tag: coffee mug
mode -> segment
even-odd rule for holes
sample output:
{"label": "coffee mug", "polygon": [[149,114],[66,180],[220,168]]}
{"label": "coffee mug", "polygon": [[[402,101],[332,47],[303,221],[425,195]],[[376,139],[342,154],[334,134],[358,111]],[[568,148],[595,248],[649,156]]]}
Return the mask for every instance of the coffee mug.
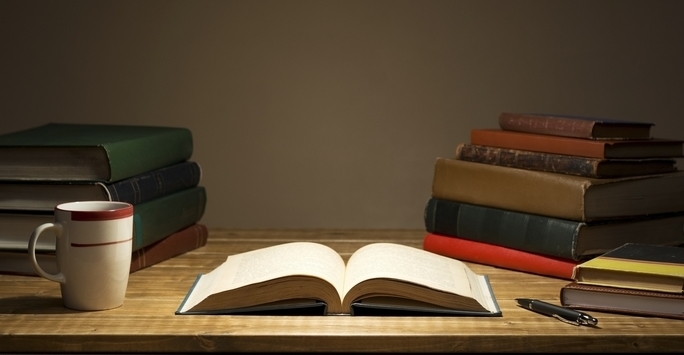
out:
{"label": "coffee mug", "polygon": [[[111,309],[123,305],[129,275],[132,252],[133,224],[133,206],[129,203],[101,201],[81,201],[58,204],[55,208],[55,222],[42,224],[35,229],[30,238],[28,251],[31,264],[38,275],[59,283],[64,306],[71,309],[89,311]],[[56,251],[58,274],[47,273],[41,268],[36,259],[36,243],[41,234],[51,230],[56,234]]]}

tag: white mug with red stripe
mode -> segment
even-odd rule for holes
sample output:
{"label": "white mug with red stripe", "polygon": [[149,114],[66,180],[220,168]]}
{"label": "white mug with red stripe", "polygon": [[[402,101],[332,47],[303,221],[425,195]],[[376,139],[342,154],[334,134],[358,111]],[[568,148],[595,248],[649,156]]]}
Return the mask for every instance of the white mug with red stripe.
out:
{"label": "white mug with red stripe", "polygon": [[[42,224],[35,229],[29,240],[29,257],[35,271],[46,279],[60,283],[62,297],[64,306],[71,309],[89,311],[111,309],[123,305],[129,277],[132,252],[133,224],[133,206],[129,203],[102,201],[80,201],[60,204],[55,207],[55,222]],[[35,244],[42,233],[52,231],[56,236],[56,250],[58,273],[52,274],[45,272],[36,261]]]}

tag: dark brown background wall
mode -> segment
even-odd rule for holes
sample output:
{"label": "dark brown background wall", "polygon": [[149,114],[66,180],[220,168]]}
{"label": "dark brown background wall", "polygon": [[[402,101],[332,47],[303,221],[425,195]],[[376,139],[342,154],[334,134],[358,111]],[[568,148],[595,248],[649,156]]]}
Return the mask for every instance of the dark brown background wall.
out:
{"label": "dark brown background wall", "polygon": [[423,209],[429,196],[435,158],[452,156],[456,145],[467,140],[471,128],[495,128],[501,111],[562,113],[656,122],[655,136],[684,139],[684,1],[348,1],[0,1],[1,74],[0,97],[1,134],[50,122],[83,122],[185,126],[192,129],[196,143],[193,158],[202,165],[209,199],[203,222],[211,227],[252,228],[423,228]]}

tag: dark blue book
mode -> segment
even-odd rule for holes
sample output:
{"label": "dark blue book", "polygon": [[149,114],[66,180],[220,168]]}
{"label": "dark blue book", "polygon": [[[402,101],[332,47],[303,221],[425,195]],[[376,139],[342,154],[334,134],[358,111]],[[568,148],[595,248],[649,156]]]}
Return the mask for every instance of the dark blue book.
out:
{"label": "dark blue book", "polygon": [[185,161],[141,174],[112,183],[63,181],[43,181],[39,182],[17,181],[0,181],[0,210],[10,211],[53,211],[55,206],[63,202],[78,201],[113,201],[126,202],[137,205],[183,190],[197,186],[201,179],[201,167],[197,162]]}

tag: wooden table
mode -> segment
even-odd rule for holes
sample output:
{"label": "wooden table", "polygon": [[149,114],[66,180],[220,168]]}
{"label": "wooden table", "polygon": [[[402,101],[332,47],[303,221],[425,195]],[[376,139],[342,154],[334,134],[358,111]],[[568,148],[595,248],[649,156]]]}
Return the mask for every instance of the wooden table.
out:
{"label": "wooden table", "polygon": [[280,230],[211,230],[209,241],[205,247],[131,274],[124,305],[118,309],[94,312],[72,311],[62,307],[58,284],[36,277],[0,275],[0,352],[301,352],[305,351],[350,352],[663,352],[684,351],[684,321],[659,318],[649,318],[592,312],[599,320],[599,328],[573,326],[517,307],[514,301],[515,297],[533,297],[558,304],[559,290],[567,281],[468,263],[475,272],[489,275],[494,292],[504,317],[377,317],[329,316],[308,317],[272,316],[178,316],[173,314],[198,274],[207,272],[219,265],[230,254],[290,241],[315,241],[330,245],[346,258],[360,246],[377,241],[397,242],[417,247],[422,247],[423,231]]}

